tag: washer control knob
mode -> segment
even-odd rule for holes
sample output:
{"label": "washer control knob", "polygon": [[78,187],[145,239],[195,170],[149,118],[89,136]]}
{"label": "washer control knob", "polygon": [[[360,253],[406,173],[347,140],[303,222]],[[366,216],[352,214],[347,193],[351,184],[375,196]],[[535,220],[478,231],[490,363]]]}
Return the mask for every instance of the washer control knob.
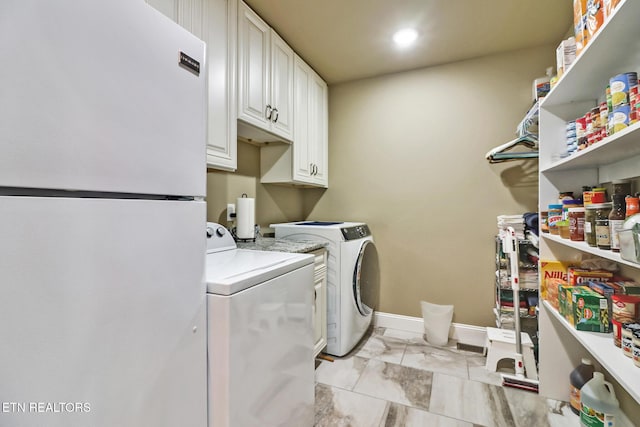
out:
{"label": "washer control knob", "polygon": [[220,237],[224,236],[226,233],[226,229],[223,227],[218,227],[216,230],[216,235]]}
{"label": "washer control knob", "polygon": [[211,238],[213,235],[213,231],[211,227],[207,227],[206,230],[206,232],[207,238]]}

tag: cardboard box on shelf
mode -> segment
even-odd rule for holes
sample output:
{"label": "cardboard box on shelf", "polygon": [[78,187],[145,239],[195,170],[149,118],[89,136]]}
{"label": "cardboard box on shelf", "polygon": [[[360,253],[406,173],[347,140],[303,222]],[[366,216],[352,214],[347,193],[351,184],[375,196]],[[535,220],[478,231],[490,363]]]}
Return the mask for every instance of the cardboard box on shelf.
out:
{"label": "cardboard box on shelf", "polygon": [[607,283],[612,287],[618,291],[615,293],[620,293],[628,295],[640,295],[640,283],[638,283],[628,279],[621,280],[614,277],[612,281]]}
{"label": "cardboard box on shelf", "polygon": [[568,284],[565,280],[557,278],[549,278],[542,282],[541,287],[542,285],[543,292],[540,293],[544,295],[543,299],[547,300],[556,310],[559,310],[559,301],[558,297],[559,291],[559,286],[563,285],[565,286]]}
{"label": "cardboard box on shelf", "polygon": [[589,270],[576,267],[569,267],[567,270],[567,282],[571,285],[577,286],[578,285],[587,285],[588,282],[595,279],[602,282],[606,282],[611,281],[614,276],[613,272],[605,270]]}
{"label": "cardboard box on shelf", "polygon": [[577,330],[606,333],[610,332],[610,319],[608,306],[606,297],[601,295],[587,287],[579,286],[574,288],[572,295],[572,304],[574,321],[574,325]]}
{"label": "cardboard box on shelf", "polygon": [[606,20],[611,16],[616,7],[620,2],[620,0],[603,0],[604,18]]}
{"label": "cardboard box on shelf", "polygon": [[586,21],[587,17],[587,0],[573,0],[574,12],[574,34],[576,42],[576,55],[579,55],[581,51],[585,48],[589,40],[589,35],[587,29],[587,25]]}
{"label": "cardboard box on shelf", "polygon": [[575,37],[570,37],[566,40],[563,40],[557,48],[556,51],[556,65],[557,77],[560,78],[563,74],[574,61],[576,57],[576,41]]}
{"label": "cardboard box on shelf", "polygon": [[560,315],[564,317],[571,325],[575,325],[574,318],[573,306],[572,297],[572,293],[574,286],[568,284],[566,285],[558,285],[558,295],[559,311]]}
{"label": "cardboard box on shelf", "polygon": [[586,21],[587,31],[590,39],[592,39],[604,23],[604,7],[603,0],[587,0],[587,10]]}
{"label": "cardboard box on shelf", "polygon": [[549,300],[547,293],[548,292],[547,283],[547,279],[559,279],[565,281],[567,280],[567,270],[570,264],[568,262],[551,260],[540,260],[539,273],[541,284],[541,297],[546,300]]}

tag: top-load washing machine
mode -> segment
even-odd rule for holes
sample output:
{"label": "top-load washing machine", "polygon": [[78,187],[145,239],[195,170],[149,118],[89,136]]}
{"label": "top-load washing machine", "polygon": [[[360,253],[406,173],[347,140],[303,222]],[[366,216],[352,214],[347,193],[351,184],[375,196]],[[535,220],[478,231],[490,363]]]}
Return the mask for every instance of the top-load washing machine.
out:
{"label": "top-load washing machine", "polygon": [[238,249],[231,233],[217,223],[207,223],[207,250],[206,263],[209,393],[209,427],[241,427],[250,426],[273,427],[312,426],[314,414],[314,376],[312,310],[314,290],[313,281],[313,255]]}
{"label": "top-load washing machine", "polygon": [[353,349],[371,324],[374,311],[377,307],[379,294],[379,270],[377,253],[369,227],[365,223],[349,222],[304,221],[291,223],[272,224],[276,238],[295,240],[321,239],[328,242],[327,289],[327,346],[325,351],[330,355],[343,356]]}

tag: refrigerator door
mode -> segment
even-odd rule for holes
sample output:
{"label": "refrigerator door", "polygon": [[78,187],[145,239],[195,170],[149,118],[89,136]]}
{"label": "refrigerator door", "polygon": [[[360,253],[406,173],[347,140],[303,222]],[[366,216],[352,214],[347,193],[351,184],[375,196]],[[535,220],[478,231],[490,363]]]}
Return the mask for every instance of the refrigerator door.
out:
{"label": "refrigerator door", "polygon": [[0,426],[86,427],[206,426],[206,314],[204,273],[206,207],[204,202],[16,197],[0,197],[0,334],[2,345],[0,352]]}
{"label": "refrigerator door", "polygon": [[[0,4],[0,51],[5,59],[0,70],[0,80],[3,86],[0,98],[0,187],[20,187],[186,196],[204,196],[206,183],[206,71],[204,43],[140,0],[55,0],[3,0]],[[184,65],[179,65],[181,51],[192,59],[183,58]],[[188,67],[199,62],[199,74]]]}

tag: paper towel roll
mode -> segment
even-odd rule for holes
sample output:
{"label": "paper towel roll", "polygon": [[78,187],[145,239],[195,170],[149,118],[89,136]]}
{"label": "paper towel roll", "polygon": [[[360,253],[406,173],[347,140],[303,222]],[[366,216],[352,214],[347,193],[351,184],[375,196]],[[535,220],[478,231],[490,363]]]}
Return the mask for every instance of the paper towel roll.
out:
{"label": "paper towel roll", "polygon": [[236,209],[236,235],[238,239],[254,239],[255,225],[255,198],[241,197],[237,198]]}

